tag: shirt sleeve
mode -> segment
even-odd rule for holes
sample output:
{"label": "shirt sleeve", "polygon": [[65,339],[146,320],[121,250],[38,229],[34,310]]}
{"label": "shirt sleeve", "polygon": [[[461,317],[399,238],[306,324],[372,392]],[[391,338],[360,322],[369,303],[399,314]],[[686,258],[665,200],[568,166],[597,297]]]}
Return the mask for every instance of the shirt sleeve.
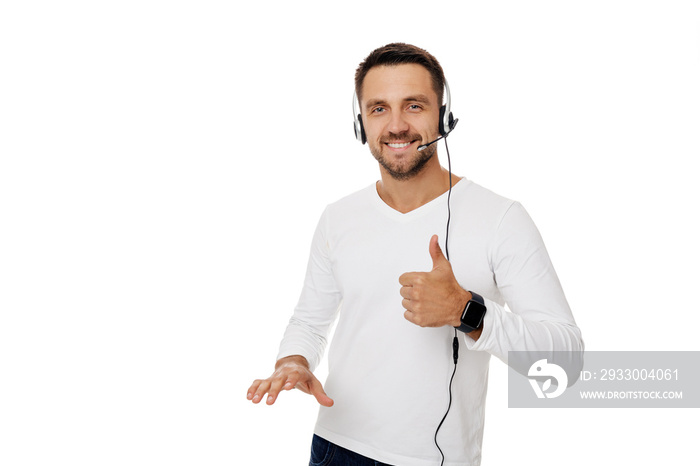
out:
{"label": "shirt sleeve", "polygon": [[486,311],[482,333],[476,342],[465,334],[465,344],[469,349],[487,351],[508,364],[508,351],[549,352],[557,351],[581,353],[584,347],[580,331],[576,324],[560,283],[538,230],[524,208],[515,201],[506,211],[497,229],[489,252],[492,271],[497,286],[510,310],[485,296]]}
{"label": "shirt sleeve", "polygon": [[293,355],[300,355],[306,358],[312,371],[318,366],[326,347],[330,329],[337,315],[341,301],[341,294],[332,271],[327,234],[328,209],[321,217],[313,237],[305,279],[301,295],[281,342],[277,359]]}

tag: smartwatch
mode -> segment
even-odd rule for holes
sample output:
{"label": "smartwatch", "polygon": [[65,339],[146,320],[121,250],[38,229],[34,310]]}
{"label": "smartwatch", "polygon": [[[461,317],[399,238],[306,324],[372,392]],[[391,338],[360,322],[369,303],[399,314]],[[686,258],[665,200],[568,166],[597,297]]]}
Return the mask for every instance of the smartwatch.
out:
{"label": "smartwatch", "polygon": [[472,299],[468,301],[461,315],[461,324],[457,329],[465,333],[469,333],[481,327],[483,323],[483,319],[487,309],[484,303],[483,297],[471,291]]}

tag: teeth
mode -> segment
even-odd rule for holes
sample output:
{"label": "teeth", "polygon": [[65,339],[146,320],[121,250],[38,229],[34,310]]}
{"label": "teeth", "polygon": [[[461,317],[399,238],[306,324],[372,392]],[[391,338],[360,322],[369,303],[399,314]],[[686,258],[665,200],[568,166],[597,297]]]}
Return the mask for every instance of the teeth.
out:
{"label": "teeth", "polygon": [[396,148],[402,148],[406,147],[411,144],[409,143],[388,143],[389,147]]}

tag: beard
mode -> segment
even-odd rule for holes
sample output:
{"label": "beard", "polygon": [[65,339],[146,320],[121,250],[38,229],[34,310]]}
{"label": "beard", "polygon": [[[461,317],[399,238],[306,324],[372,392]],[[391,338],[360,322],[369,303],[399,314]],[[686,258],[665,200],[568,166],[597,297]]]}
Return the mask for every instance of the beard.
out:
{"label": "beard", "polygon": [[434,155],[437,149],[437,145],[432,145],[426,148],[422,151],[415,150],[415,154],[405,154],[405,160],[392,163],[384,156],[385,144],[397,141],[412,141],[421,140],[420,135],[414,134],[403,133],[396,135],[390,133],[390,135],[381,139],[379,146],[374,146],[370,143],[370,150],[373,156],[392,178],[398,181],[403,181],[411,179],[420,173],[424,168],[427,163]]}

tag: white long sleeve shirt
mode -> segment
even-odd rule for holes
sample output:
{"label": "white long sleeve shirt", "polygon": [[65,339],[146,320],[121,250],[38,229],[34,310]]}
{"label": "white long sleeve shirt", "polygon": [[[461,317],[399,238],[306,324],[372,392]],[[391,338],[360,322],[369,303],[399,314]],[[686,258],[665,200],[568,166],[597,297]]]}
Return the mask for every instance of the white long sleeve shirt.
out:
{"label": "white long sleeve shirt", "polygon": [[[438,234],[443,252],[447,212],[447,193],[404,215],[381,201],[374,184],[327,207],[320,220],[313,239],[304,288],[280,346],[278,358],[300,354],[308,360],[313,371],[320,362],[333,321],[340,316],[329,352],[329,373],[323,388],[335,402],[334,407],[321,407],[314,433],[332,442],[379,461],[402,466],[438,465],[441,458],[432,438],[448,404],[448,384],[454,365],[452,357],[453,327],[421,328],[405,320],[398,277],[405,272],[432,270],[432,261],[428,248],[431,235]],[[448,465],[480,465],[489,361],[492,354],[507,363],[508,351],[583,351],[581,336],[539,233],[521,204],[497,195],[464,178],[455,184],[452,191],[449,251],[454,274],[463,288],[483,295],[487,309],[480,338],[476,342],[461,332],[459,362],[452,389],[454,402],[437,438]]]}

